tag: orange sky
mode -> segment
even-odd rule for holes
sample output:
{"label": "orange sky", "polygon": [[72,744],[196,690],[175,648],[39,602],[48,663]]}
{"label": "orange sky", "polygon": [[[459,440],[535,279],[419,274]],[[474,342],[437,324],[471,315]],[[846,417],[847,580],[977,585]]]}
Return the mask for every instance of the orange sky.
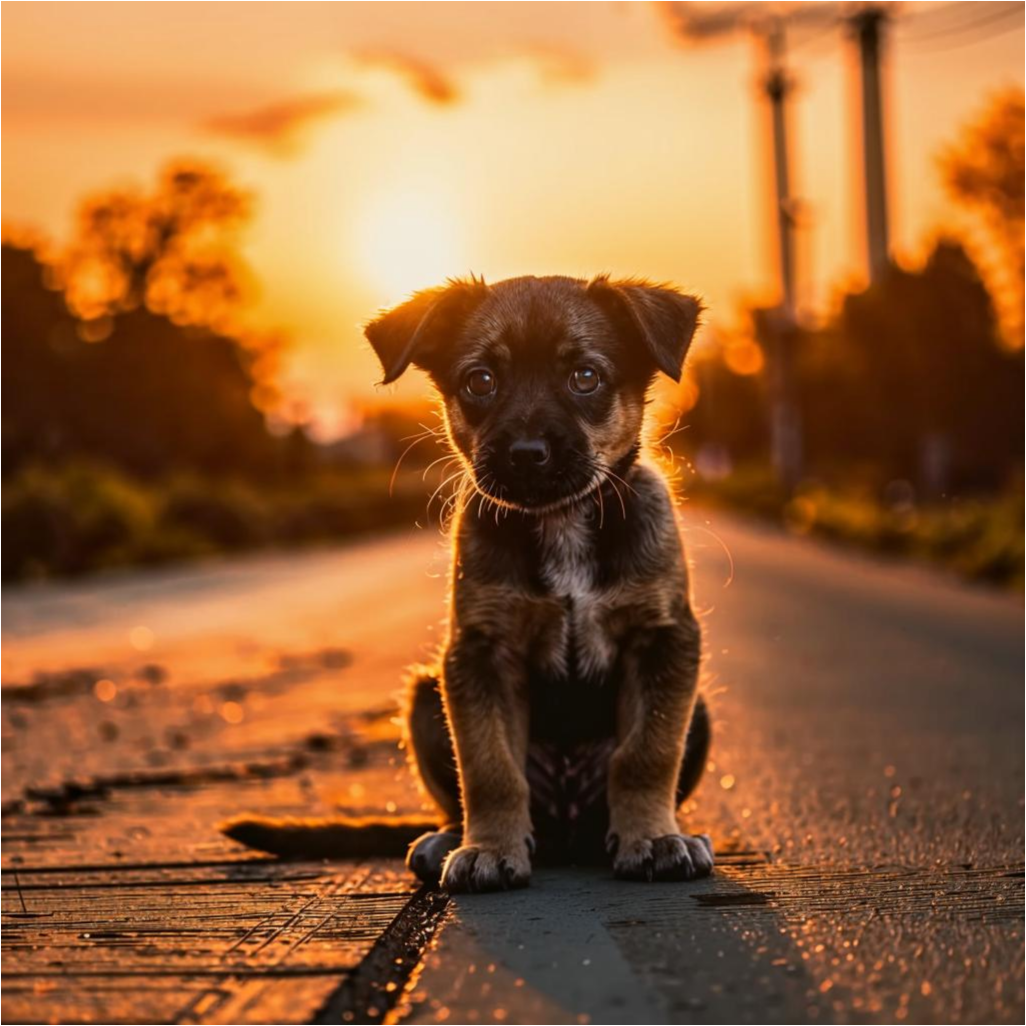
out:
{"label": "orange sky", "polygon": [[[755,98],[756,67],[751,39],[742,35],[696,47],[681,47],[654,6],[646,3],[202,3],[34,3],[3,6],[3,218],[61,238],[81,194],[121,182],[149,182],[169,156],[196,155],[216,160],[260,198],[246,250],[263,288],[253,320],[286,329],[295,342],[285,370],[290,390],[328,422],[343,416],[349,398],[372,395],[378,369],[357,327],[375,308],[445,277],[474,270],[493,280],[517,273],[626,273],[673,280],[704,295],[716,324],[733,322],[744,299],[773,293],[772,237],[768,232],[763,110]],[[890,36],[887,95],[893,237],[897,253],[913,259],[939,230],[957,226],[936,175],[936,152],[997,88],[1023,82],[1024,20],[998,18],[1000,4],[901,4]],[[805,209],[801,242],[803,303],[819,311],[862,270],[857,139],[850,119],[853,71],[843,30],[815,28],[795,39],[794,179]]]}

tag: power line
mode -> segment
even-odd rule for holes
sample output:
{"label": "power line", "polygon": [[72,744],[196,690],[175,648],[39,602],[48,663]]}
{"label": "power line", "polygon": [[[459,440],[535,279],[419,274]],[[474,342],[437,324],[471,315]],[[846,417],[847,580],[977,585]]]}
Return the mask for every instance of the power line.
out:
{"label": "power line", "polygon": [[977,5],[973,0],[952,0],[952,2],[937,4],[920,13],[918,9],[911,15],[903,16],[901,20],[906,24],[925,28],[929,31],[936,27],[950,27],[950,16],[966,13]]}
{"label": "power line", "polygon": [[914,12],[911,16],[919,23],[935,21],[953,13],[964,11],[979,6],[979,0],[947,0],[947,2],[927,4],[915,4]]}
{"label": "power line", "polygon": [[835,21],[821,26],[818,30],[800,37],[790,36],[789,41],[789,50],[792,55],[799,53],[803,56],[807,57],[822,51],[824,44],[834,41],[834,35],[841,22]]}
{"label": "power line", "polygon": [[943,53],[985,43],[997,38],[1023,26],[1015,24],[1009,24],[984,33],[970,36],[961,36],[930,46],[905,45],[904,48],[909,54],[924,55]]}
{"label": "power line", "polygon": [[[913,43],[950,40],[958,44],[966,33],[975,33],[979,30],[1014,18],[1023,19],[1024,9],[1021,3],[1002,3],[999,10],[991,10],[978,17],[931,31],[907,35],[904,41]],[[988,33],[981,38],[988,38]]]}

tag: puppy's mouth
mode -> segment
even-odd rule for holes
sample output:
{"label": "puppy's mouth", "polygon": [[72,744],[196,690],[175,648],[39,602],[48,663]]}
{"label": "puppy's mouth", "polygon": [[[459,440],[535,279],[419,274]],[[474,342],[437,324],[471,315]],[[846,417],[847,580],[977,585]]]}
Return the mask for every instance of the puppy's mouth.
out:
{"label": "puppy's mouth", "polygon": [[546,489],[535,492],[514,493],[509,487],[497,481],[493,475],[486,472],[479,474],[475,470],[469,475],[474,487],[482,498],[500,508],[537,516],[544,515],[571,507],[591,496],[602,485],[603,474],[596,469],[584,484],[574,489],[565,491],[561,494],[554,490]]}

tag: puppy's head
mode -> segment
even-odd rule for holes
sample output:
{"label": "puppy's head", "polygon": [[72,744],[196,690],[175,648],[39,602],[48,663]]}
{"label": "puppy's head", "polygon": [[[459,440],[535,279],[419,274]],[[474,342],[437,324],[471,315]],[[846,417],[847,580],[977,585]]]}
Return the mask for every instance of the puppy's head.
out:
{"label": "puppy's head", "polygon": [[646,392],[657,371],[679,380],[700,309],[700,302],[669,287],[634,280],[618,282],[602,277],[589,282],[563,277],[521,277],[491,285],[473,278],[422,292],[368,324],[364,331],[383,365],[385,384],[397,379],[411,363],[428,372],[442,396],[450,438],[465,461],[478,490],[499,503],[537,513],[565,506],[589,494],[610,475],[621,475],[637,453]]}

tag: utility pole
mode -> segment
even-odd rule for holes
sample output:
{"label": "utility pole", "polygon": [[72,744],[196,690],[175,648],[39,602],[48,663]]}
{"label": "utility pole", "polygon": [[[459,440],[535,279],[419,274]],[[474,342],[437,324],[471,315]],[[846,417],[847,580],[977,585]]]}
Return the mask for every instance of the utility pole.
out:
{"label": "utility pole", "polygon": [[787,138],[786,102],[793,87],[785,68],[785,38],[783,26],[777,20],[764,37],[766,68],[763,86],[771,107],[775,195],[783,314],[793,322],[796,309],[795,280],[795,258],[793,205],[790,189],[789,154]]}
{"label": "utility pole", "polygon": [[[701,11],[692,3],[675,3],[672,9],[680,35],[698,42],[749,30],[757,43],[760,66],[759,87],[768,102],[773,136],[774,222],[776,226],[780,284],[780,303],[772,309],[754,311],[755,331],[768,356],[769,412],[769,445],[777,477],[789,492],[801,480],[802,462],[801,427],[794,387],[794,352],[799,340],[794,230],[795,200],[791,193],[790,149],[788,143],[788,101],[795,84],[787,73],[786,50],[788,14],[777,11],[774,4],[736,3]],[[813,7],[804,13],[803,20],[819,22],[823,14]],[[836,17],[831,9],[827,17],[832,22]]]}
{"label": "utility pole", "polygon": [[771,351],[769,365],[771,397],[771,447],[774,466],[781,481],[789,491],[801,480],[802,453],[800,421],[794,394],[794,349],[798,340],[796,288],[795,283],[794,201],[791,195],[787,130],[787,99],[793,87],[785,68],[785,29],[780,19],[774,19],[762,34],[766,66],[762,85],[770,104],[772,128],[774,180],[781,291],[781,302],[776,310],[766,311],[760,320],[764,342]]}
{"label": "utility pole", "polygon": [[797,319],[794,204],[790,183],[787,137],[787,100],[793,87],[785,68],[785,33],[787,26],[804,27],[847,23],[858,44],[860,62],[866,243],[870,282],[877,283],[886,275],[890,265],[882,92],[880,68],[884,31],[891,5],[883,0],[861,0],[857,3],[828,2],[780,5],[765,3],[703,4],[669,3],[664,6],[680,36],[698,43],[748,29],[759,43],[763,65],[762,90],[769,101],[773,138],[773,160],[781,297],[778,307],[756,311],[756,331],[767,352],[771,411],[771,447],[774,466],[781,483],[790,490],[801,480],[803,459],[801,427],[795,389],[795,353],[801,337]]}
{"label": "utility pole", "polygon": [[859,49],[862,108],[862,130],[867,251],[871,284],[878,282],[890,266],[881,80],[880,82],[881,27],[887,16],[879,5],[867,5],[851,18]]}

